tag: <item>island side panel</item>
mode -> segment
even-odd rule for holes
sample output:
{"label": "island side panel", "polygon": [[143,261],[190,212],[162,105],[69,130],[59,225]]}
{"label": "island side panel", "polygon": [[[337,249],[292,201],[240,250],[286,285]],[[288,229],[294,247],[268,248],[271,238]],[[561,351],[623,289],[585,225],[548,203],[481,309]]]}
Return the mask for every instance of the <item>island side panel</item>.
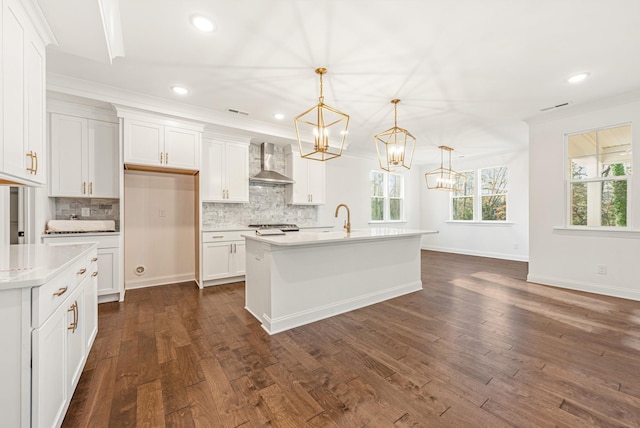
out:
{"label": "island side panel", "polygon": [[245,309],[247,310],[264,325],[268,321],[268,317],[271,312],[271,253],[268,244],[249,239],[245,239],[246,243],[245,252],[246,269],[245,286]]}
{"label": "island side panel", "polygon": [[422,289],[420,265],[420,236],[407,236],[364,241],[346,241],[328,244],[316,244],[301,246],[286,246],[268,245],[264,247],[263,261],[270,255],[269,272],[262,271],[263,278],[250,277],[247,269],[247,296],[252,280],[262,284],[261,291],[269,290],[269,296],[262,294],[260,299],[269,299],[270,303],[261,319],[264,329],[272,334],[412,292]]}

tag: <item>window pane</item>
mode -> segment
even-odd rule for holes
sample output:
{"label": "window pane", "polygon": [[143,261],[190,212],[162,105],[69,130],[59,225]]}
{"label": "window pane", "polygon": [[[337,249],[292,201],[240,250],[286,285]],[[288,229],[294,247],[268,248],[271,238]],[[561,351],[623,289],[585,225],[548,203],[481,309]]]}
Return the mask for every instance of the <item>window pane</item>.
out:
{"label": "window pane", "polygon": [[627,214],[627,184],[626,180],[621,180],[617,181],[608,181],[602,182],[601,189],[602,193],[601,214],[601,225],[605,226],[626,227],[627,223],[626,212]]}
{"label": "window pane", "polygon": [[393,174],[388,174],[389,186],[389,197],[396,198],[402,197],[402,176]]}
{"label": "window pane", "polygon": [[372,197],[371,200],[371,220],[376,221],[384,221],[384,199],[380,198]]}
{"label": "window pane", "polygon": [[631,125],[626,125],[617,127],[601,129],[597,131],[598,144],[600,153],[623,152],[631,149],[632,138],[631,135]]}
{"label": "window pane", "polygon": [[579,157],[593,155],[597,155],[597,132],[595,131],[585,133],[572,135],[567,137],[568,145],[568,154],[569,158]]}
{"label": "window pane", "polygon": [[573,225],[586,226],[588,218],[587,215],[587,183],[571,183],[571,224]]}
{"label": "window pane", "polygon": [[482,196],[482,220],[493,221],[506,221],[507,208],[506,203],[506,195],[493,195],[489,196]]}
{"label": "window pane", "polygon": [[507,167],[499,167],[495,168],[481,169],[481,189],[483,195],[498,194],[505,194],[507,191]]}
{"label": "window pane", "polygon": [[604,158],[603,160],[601,176],[604,177],[618,176],[631,175],[631,162],[625,162],[621,163],[619,159],[612,159],[611,162],[607,162]]}
{"label": "window pane", "polygon": [[401,220],[402,218],[402,200],[400,199],[391,199],[389,200],[390,206],[390,220]]}
{"label": "window pane", "polygon": [[575,158],[570,160],[571,169],[570,174],[570,179],[581,179],[594,178],[599,176],[597,157],[595,156],[589,156],[587,157]]}
{"label": "window pane", "polygon": [[370,175],[371,181],[371,195],[373,196],[380,197],[384,197],[384,174],[379,172],[372,171]]}
{"label": "window pane", "polygon": [[466,171],[461,173],[464,177],[464,185],[461,189],[461,191],[455,191],[454,194],[456,196],[473,196],[475,189],[475,171]]}
{"label": "window pane", "polygon": [[473,197],[454,197],[452,200],[452,220],[473,220]]}

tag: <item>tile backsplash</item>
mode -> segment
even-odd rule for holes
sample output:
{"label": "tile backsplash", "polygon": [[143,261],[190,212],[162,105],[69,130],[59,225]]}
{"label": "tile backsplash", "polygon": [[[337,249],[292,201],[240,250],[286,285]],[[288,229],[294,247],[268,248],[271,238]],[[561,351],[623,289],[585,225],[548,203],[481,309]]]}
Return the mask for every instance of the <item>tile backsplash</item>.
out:
{"label": "tile backsplash", "polygon": [[[286,184],[251,183],[249,187],[249,203],[238,204],[205,202],[202,209],[203,225],[203,230],[220,227],[267,223],[292,223],[300,225],[313,225],[317,223],[318,211],[317,206],[288,205],[285,200]],[[249,148],[249,173],[251,177],[260,171],[260,144],[251,144]],[[281,173],[285,173],[285,153],[283,147],[276,146],[274,155],[275,165],[275,170]]]}
{"label": "tile backsplash", "polygon": [[[54,202],[55,220],[68,220],[72,215],[76,215],[79,219],[86,220],[114,220],[116,224],[116,230],[120,230],[119,225],[119,203],[119,199],[79,198],[53,198]],[[82,208],[90,210],[90,216],[82,216]]]}

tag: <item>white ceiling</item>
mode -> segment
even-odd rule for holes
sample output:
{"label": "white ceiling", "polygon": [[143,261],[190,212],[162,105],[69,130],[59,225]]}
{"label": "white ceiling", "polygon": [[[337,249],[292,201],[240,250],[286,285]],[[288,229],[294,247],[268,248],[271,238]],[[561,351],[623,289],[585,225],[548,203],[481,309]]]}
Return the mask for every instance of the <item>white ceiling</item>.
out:
{"label": "white ceiling", "polygon": [[[398,107],[398,126],[408,129],[417,139],[416,163],[438,162],[437,145],[453,146],[455,156],[475,156],[528,145],[528,129],[523,119],[542,114],[541,109],[567,102],[573,106],[640,89],[640,24],[640,0],[216,0],[119,0],[124,56],[109,61],[96,0],[38,0],[60,45],[49,47],[47,69],[51,76],[68,76],[202,108],[218,113],[230,108],[248,112],[251,119],[282,128],[296,138],[292,118],[318,102],[318,78],[313,69],[326,66],[324,92],[326,104],[350,115],[349,150],[356,152],[375,150],[372,136],[393,126],[393,97],[402,99]],[[213,17],[218,27],[214,33],[202,33],[190,25],[190,17],[197,12]],[[592,75],[580,85],[567,84],[566,78],[583,70]],[[171,93],[170,86],[176,84],[187,86],[192,92],[183,97]],[[271,116],[278,111],[287,117],[280,123]]]}

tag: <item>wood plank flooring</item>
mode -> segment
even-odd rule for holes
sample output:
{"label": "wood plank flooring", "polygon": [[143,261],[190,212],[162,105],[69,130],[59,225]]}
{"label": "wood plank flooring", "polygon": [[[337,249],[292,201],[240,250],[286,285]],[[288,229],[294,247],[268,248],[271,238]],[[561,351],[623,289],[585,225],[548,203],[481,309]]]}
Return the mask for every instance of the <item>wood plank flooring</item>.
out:
{"label": "wood plank flooring", "polygon": [[99,332],[66,417],[63,427],[440,427],[640,426],[640,303],[526,283],[527,263],[422,251],[422,291],[271,336],[244,309],[244,283],[237,283],[199,290],[192,282],[128,291],[124,303],[101,304],[99,308]]}

